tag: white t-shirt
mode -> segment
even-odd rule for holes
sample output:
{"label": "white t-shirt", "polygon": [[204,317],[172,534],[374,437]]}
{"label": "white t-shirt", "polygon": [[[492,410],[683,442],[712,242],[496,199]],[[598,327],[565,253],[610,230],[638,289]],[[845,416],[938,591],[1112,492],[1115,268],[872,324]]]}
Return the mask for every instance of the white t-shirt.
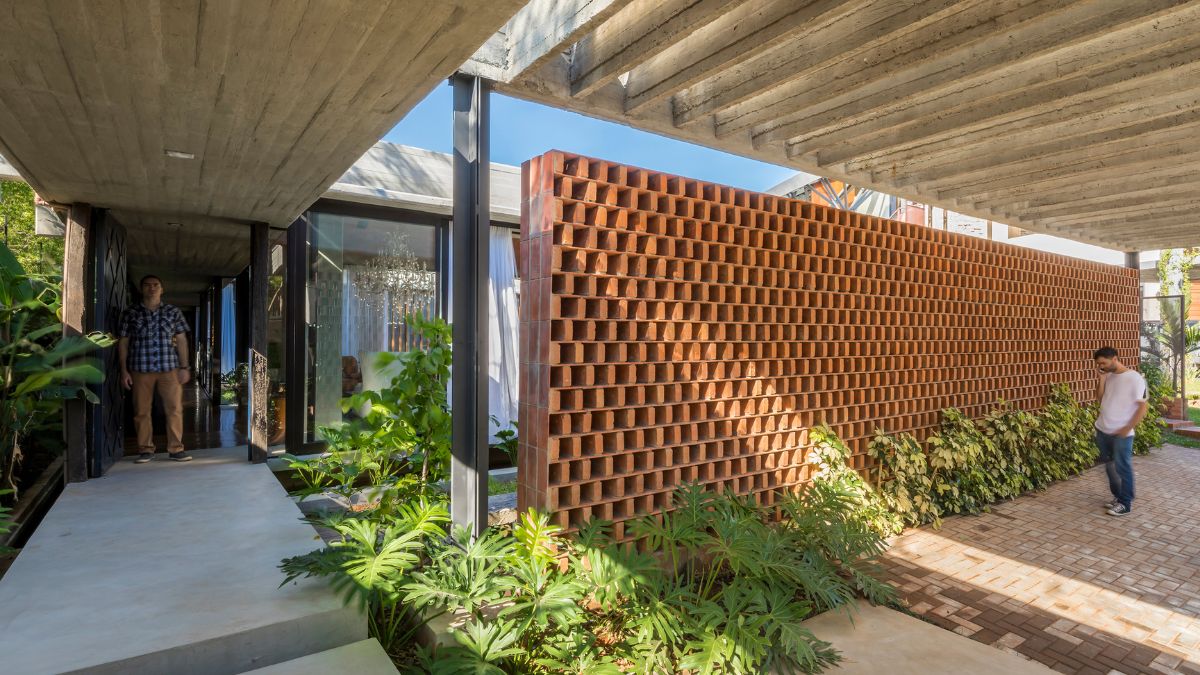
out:
{"label": "white t-shirt", "polygon": [[[1140,403],[1147,400],[1147,386],[1144,378],[1137,370],[1129,369],[1122,373],[1111,373],[1107,377],[1095,427],[1105,433],[1112,434],[1131,422],[1137,412]],[[1131,430],[1126,436],[1135,435]]]}

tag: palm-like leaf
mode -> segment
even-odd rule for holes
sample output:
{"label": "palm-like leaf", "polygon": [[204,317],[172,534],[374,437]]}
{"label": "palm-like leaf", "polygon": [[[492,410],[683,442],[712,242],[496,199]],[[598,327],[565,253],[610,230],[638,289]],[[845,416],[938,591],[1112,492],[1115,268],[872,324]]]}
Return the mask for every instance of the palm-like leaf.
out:
{"label": "palm-like leaf", "polygon": [[432,663],[434,675],[505,675],[505,670],[500,666],[507,660],[521,655],[523,651],[514,646],[518,633],[511,622],[501,620],[493,622],[472,621],[461,630],[453,633],[458,645],[441,649]]}

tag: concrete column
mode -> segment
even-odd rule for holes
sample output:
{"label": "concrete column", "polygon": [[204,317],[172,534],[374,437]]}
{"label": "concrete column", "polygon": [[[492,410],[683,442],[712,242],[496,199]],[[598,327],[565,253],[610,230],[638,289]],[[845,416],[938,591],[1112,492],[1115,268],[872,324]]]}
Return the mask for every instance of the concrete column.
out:
{"label": "concrete column", "polygon": [[[89,204],[74,204],[70,207],[66,225],[62,293],[63,336],[80,336],[87,333],[87,308],[91,300],[91,286],[88,274],[88,263],[90,251],[92,210]],[[81,482],[87,480],[89,460],[88,443],[87,403],[80,399],[71,399],[64,402],[64,425],[66,446],[65,461],[65,477],[67,482]]]}
{"label": "concrete column", "polygon": [[454,525],[469,527],[478,535],[487,527],[488,424],[487,331],[489,306],[487,288],[489,275],[490,175],[489,138],[489,84],[480,78],[457,75],[452,79],[454,94],[453,124],[454,134],[454,170],[451,274],[454,359],[451,398],[453,414],[451,476],[451,517]]}

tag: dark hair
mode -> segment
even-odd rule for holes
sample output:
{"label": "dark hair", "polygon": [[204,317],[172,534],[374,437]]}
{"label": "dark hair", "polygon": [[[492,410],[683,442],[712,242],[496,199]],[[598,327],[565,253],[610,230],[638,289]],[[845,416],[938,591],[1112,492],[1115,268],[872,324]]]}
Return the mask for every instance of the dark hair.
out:
{"label": "dark hair", "polygon": [[150,274],[146,274],[148,275],[143,276],[139,282],[138,286],[139,288],[144,285],[147,280],[152,279],[159,281],[160,285],[162,284],[162,279],[156,275]]}
{"label": "dark hair", "polygon": [[1106,346],[1099,349],[1094,352],[1093,359],[1097,360],[1101,358],[1112,359],[1117,357],[1118,353],[1116,349],[1110,346]]}

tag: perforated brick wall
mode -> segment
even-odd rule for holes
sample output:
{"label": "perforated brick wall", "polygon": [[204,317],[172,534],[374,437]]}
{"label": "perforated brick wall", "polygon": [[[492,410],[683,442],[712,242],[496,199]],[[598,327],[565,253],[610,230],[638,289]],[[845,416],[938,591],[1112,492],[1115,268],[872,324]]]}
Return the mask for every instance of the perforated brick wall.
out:
{"label": "perforated brick wall", "polygon": [[806,481],[807,429],[826,421],[850,444],[855,468],[867,467],[866,442],[876,427],[923,436],[936,427],[941,409],[953,406],[978,417],[1003,398],[1031,410],[1041,405],[1052,383],[1067,382],[1081,399],[1091,399],[1095,376],[1090,352],[1106,343],[1135,358],[1138,344],[1138,281],[1130,270],[553,151],[523,165],[520,447],[519,506],[551,510],[569,528],[595,516],[621,523],[638,513],[665,508],[675,485],[697,481],[772,502],[778,490]]}

